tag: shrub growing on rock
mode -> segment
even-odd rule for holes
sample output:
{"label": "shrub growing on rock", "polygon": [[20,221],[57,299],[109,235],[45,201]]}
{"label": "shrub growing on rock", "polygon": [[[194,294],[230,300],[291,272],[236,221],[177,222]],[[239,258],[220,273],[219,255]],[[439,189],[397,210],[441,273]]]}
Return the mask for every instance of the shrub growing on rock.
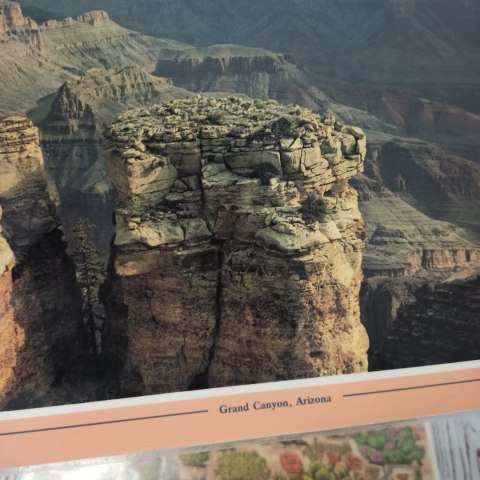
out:
{"label": "shrub growing on rock", "polygon": [[256,166],[254,170],[254,177],[259,178],[263,186],[264,185],[268,185],[270,180],[271,179],[277,177],[279,174],[279,170],[269,163],[263,163]]}
{"label": "shrub growing on rock", "polygon": [[220,112],[216,112],[210,113],[207,117],[207,119],[211,124],[216,125],[222,125],[224,119],[224,115],[223,113],[219,111]]}
{"label": "shrub growing on rock", "polygon": [[276,121],[271,124],[271,129],[276,138],[288,137],[292,135],[292,131],[295,123],[293,119],[285,116]]}
{"label": "shrub growing on rock", "polygon": [[328,204],[323,198],[317,197],[313,194],[309,194],[304,200],[301,204],[300,213],[304,221],[309,225],[317,221],[323,220],[328,211]]}

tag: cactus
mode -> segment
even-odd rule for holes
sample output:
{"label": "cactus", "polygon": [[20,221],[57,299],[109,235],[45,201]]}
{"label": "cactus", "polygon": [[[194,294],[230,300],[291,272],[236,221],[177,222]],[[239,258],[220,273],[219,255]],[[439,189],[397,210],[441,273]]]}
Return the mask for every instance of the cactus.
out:
{"label": "cactus", "polygon": [[399,429],[392,427],[386,428],[381,430],[371,431],[354,435],[355,440],[363,457],[372,463],[381,466],[384,472],[384,478],[388,478],[388,475],[393,465],[411,465],[415,463],[418,465],[425,455],[425,451],[423,447],[419,446],[417,442],[418,438],[417,435],[412,428],[407,426]]}
{"label": "cactus", "polygon": [[354,436],[355,440],[360,447],[360,451],[363,457],[373,464],[381,465],[392,464],[390,465],[410,464],[423,458],[425,454],[425,449],[417,444],[417,439],[413,430],[411,427],[405,427],[398,429],[391,428],[363,433],[359,433]]}
{"label": "cactus", "polygon": [[266,460],[255,451],[241,452],[231,450],[223,453],[219,459],[215,473],[217,475],[223,480],[261,480],[270,478],[270,472],[267,466]]}

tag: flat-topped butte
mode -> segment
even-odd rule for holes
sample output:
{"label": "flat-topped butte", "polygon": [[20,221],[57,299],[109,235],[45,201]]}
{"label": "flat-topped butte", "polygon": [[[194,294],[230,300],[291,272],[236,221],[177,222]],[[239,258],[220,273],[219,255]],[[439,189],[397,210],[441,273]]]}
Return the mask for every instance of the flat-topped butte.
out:
{"label": "flat-topped butte", "polygon": [[282,106],[272,101],[200,96],[122,113],[105,134],[113,145],[106,164],[117,195],[111,278],[112,309],[110,326],[113,339],[126,338],[106,346],[124,367],[121,381],[146,394],[186,389],[199,374],[206,373],[211,387],[366,370],[368,341],[360,322],[358,305],[364,230],[356,194],[347,181],[363,169],[366,139],[362,131],[298,106]]}
{"label": "flat-topped butte", "polygon": [[358,139],[365,139],[364,133],[360,129],[352,127],[346,127],[332,116],[321,117],[310,110],[296,105],[281,105],[274,100],[246,100],[238,97],[216,98],[202,96],[179,100],[173,100],[166,104],[149,107],[132,109],[117,116],[116,122],[106,130],[106,137],[114,141],[119,148],[135,148],[139,143],[160,142],[166,143],[195,141],[199,139],[217,139],[227,137],[235,139],[248,139],[253,146],[272,146],[280,138],[302,139],[304,144],[309,145],[332,135],[346,133]]}
{"label": "flat-topped butte", "polygon": [[[213,236],[218,239],[237,237],[255,239],[267,248],[296,255],[342,237],[335,225],[336,217],[342,210],[338,196],[353,195],[346,182],[363,169],[367,141],[361,129],[344,125],[332,116],[321,117],[312,111],[295,105],[283,106],[274,101],[197,96],[150,107],[133,109],[119,115],[116,122],[104,132],[113,145],[108,160],[110,177],[117,193],[115,245],[120,246],[146,245],[151,248],[208,242]],[[314,227],[302,213],[308,201],[316,201],[332,190],[321,207],[327,215],[316,215],[323,225]],[[232,230],[232,212],[248,220],[240,229],[238,221],[235,234]]]}

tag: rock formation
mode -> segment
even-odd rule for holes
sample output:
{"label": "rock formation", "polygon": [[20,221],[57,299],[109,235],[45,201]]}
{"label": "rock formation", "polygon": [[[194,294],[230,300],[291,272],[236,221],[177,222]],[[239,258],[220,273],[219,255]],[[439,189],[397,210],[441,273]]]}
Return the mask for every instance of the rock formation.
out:
{"label": "rock formation", "polygon": [[0,5],[0,34],[20,31],[24,29],[33,29],[39,26],[33,20],[24,17],[20,5],[17,3],[6,3],[2,2]]}
{"label": "rock formation", "polygon": [[65,252],[65,246],[55,213],[55,200],[48,185],[43,166],[43,161],[38,142],[38,132],[29,120],[19,117],[10,117],[0,122],[0,203],[3,207],[2,232],[0,239],[0,318],[2,326],[0,330],[0,408],[10,408],[43,405],[61,401],[60,397],[52,394],[52,387],[61,381],[82,350],[80,330],[82,305],[80,293],[76,285],[75,271]]}
{"label": "rock formation", "polygon": [[404,368],[435,364],[476,360],[480,357],[479,317],[480,303],[480,276],[478,272],[469,278],[446,281],[422,281],[418,279],[372,279],[363,287],[371,290],[363,294],[370,301],[362,306],[366,311],[364,317],[369,319],[370,324],[366,325],[369,332],[377,332],[376,336],[371,338],[373,348],[371,354],[372,365],[375,369]]}
{"label": "rock formation", "polygon": [[348,185],[348,180],[362,170],[366,141],[362,130],[344,125],[329,116],[322,121],[319,116],[297,106],[283,107],[272,101],[245,101],[235,98],[217,100],[203,97],[125,112],[105,133],[113,146],[108,162],[110,175],[117,194],[116,229],[109,280],[103,294],[107,302],[108,319],[104,337],[104,351],[117,366],[125,392],[148,393],[180,390],[199,385],[219,386],[361,371],[365,370],[368,341],[359,318],[358,293],[362,276],[363,222],[357,206],[357,194]]}
{"label": "rock formation", "polygon": [[59,225],[55,213],[55,189],[49,183],[45,175],[44,163],[38,140],[38,131],[29,120],[21,117],[9,117],[0,123],[0,136],[2,175],[0,185],[0,200],[5,214],[4,225],[5,235],[17,253],[34,244],[46,233],[53,231]]}
{"label": "rock formation", "polygon": [[176,43],[149,38],[123,28],[112,21],[106,12],[96,11],[83,14],[76,19],[69,17],[63,20],[53,20],[38,24],[29,18],[23,16],[19,3],[0,2],[0,41],[3,65],[0,74],[0,115],[4,116],[29,113],[32,119],[43,119],[55,97],[51,97],[65,81],[76,80],[91,68],[110,69],[120,70],[125,67],[136,66],[142,69],[153,70],[160,50],[165,47],[174,47]]}
{"label": "rock formation", "polygon": [[45,120],[40,123],[41,144],[46,156],[47,167],[59,190],[62,204],[61,213],[65,219],[64,226],[68,232],[71,223],[79,216],[89,217],[94,224],[104,226],[97,231],[97,241],[102,251],[107,253],[113,230],[112,222],[113,200],[111,185],[106,172],[106,155],[101,132],[104,125],[113,121],[116,113],[126,108],[181,96],[186,96],[188,92],[172,86],[170,79],[151,76],[137,66],[110,70],[90,69],[77,80],[65,82],[60,88]]}
{"label": "rock formation", "polygon": [[1,323],[0,336],[0,357],[2,360],[0,363],[0,409],[3,405],[3,395],[10,389],[14,379],[14,374],[13,367],[16,361],[16,353],[23,340],[23,335],[18,333],[11,302],[13,287],[12,271],[15,264],[15,257],[10,247],[0,231],[0,319]]}
{"label": "rock formation", "polygon": [[453,224],[437,220],[433,220],[410,205],[383,185],[361,174],[352,181],[359,194],[359,206],[366,223],[366,249],[363,261],[363,270],[366,277],[411,277],[417,275],[448,274],[452,271],[465,269],[480,261],[480,252],[477,245],[463,237],[464,232]]}
{"label": "rock formation", "polygon": [[[476,162],[454,155],[431,144],[415,139],[396,138],[377,146],[371,145],[372,156],[366,169],[366,173],[401,199],[432,218],[450,222],[463,228],[468,237],[479,245],[480,237],[480,228],[478,220],[478,210],[480,206],[480,165]],[[399,185],[399,177],[403,180]]]}
{"label": "rock formation", "polygon": [[243,47],[235,45],[213,45],[208,47],[190,47],[186,46],[173,54],[161,54],[156,66],[155,74],[172,78],[175,85],[196,92],[216,92],[245,94],[252,98],[259,98],[264,99],[273,98],[283,103],[299,103],[316,111],[320,106],[324,107],[328,100],[324,94],[313,86],[312,79],[282,55],[267,50]]}

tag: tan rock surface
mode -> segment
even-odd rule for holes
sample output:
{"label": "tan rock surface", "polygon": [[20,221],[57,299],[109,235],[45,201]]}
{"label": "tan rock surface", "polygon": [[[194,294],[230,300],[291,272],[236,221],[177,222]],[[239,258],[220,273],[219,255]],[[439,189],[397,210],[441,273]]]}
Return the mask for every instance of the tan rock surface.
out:
{"label": "tan rock surface", "polygon": [[0,335],[0,408],[2,405],[2,393],[9,390],[14,380],[14,372],[12,367],[15,365],[16,353],[23,341],[23,333],[15,322],[13,309],[11,304],[11,300],[13,289],[13,284],[12,271],[15,264],[15,257],[7,242],[0,232],[0,322],[1,322]]}
{"label": "tan rock surface", "polygon": [[[137,109],[121,114],[114,125],[105,132],[113,147],[108,161],[111,178],[117,193],[116,230],[113,267],[105,294],[109,316],[104,339],[106,353],[117,363],[125,391],[147,393],[185,389],[194,384],[227,385],[360,371],[366,370],[367,337],[359,320],[358,292],[360,288],[363,227],[355,193],[346,181],[362,170],[365,148],[363,132],[348,129],[331,117],[323,118],[297,106],[281,106],[272,101],[248,101],[199,97],[149,108]],[[308,199],[321,206],[311,219],[304,210]]]}
{"label": "tan rock surface", "polygon": [[29,120],[21,117],[9,117],[0,122],[0,200],[4,213],[4,234],[16,251],[33,244],[44,234],[55,229],[58,224],[55,212],[55,189],[49,184],[45,173],[43,157],[38,143],[38,131]]}
{"label": "tan rock surface", "polygon": [[[0,408],[22,408],[61,402],[60,396],[53,394],[52,384],[60,382],[80,353],[81,335],[80,323],[82,306],[73,266],[66,254],[61,232],[58,228],[54,202],[46,178],[36,130],[28,119],[20,117],[9,117],[0,123],[0,203],[4,206],[0,234]],[[16,259],[9,244],[14,248]]]}

